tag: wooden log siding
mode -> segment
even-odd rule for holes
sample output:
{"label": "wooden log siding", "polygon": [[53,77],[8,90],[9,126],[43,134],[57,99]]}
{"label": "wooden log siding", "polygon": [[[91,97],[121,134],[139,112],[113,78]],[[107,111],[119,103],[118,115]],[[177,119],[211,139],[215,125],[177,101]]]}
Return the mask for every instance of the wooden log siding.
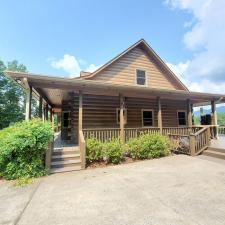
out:
{"label": "wooden log siding", "polygon": [[[119,96],[109,96],[95,95],[83,94],[83,129],[108,128],[119,128],[120,126],[117,122],[117,115],[116,110],[120,108],[120,100]],[[125,124],[125,128],[142,128],[142,109],[150,109],[154,111],[154,119],[153,128],[158,126],[157,115],[158,106],[157,103],[157,98],[152,98],[150,95],[149,98],[141,98],[125,97],[125,108],[127,111],[127,123]],[[162,109],[162,117],[163,133],[170,133],[173,129],[173,133],[180,134],[188,134],[188,130],[184,127],[178,127],[177,116],[177,110],[186,110],[186,100],[182,101],[161,99]],[[71,116],[72,136],[73,140],[78,141],[78,107],[79,103],[78,98],[78,94],[72,94],[72,102],[67,102],[68,106],[67,107],[64,105],[63,109],[71,109]]]}
{"label": "wooden log siding", "polygon": [[162,71],[162,68],[155,61],[152,56],[148,56],[146,52],[139,47],[137,47],[132,50],[106,68],[97,75],[91,79],[99,80],[105,82],[117,83],[122,84],[132,85],[136,84],[136,69],[141,69],[146,71],[147,79],[147,84],[149,87],[156,88],[161,87],[159,88],[172,89],[170,90],[180,89],[178,84],[176,80],[169,75],[167,71]]}
{"label": "wooden log siding", "polygon": [[[186,111],[186,100],[169,100],[163,99],[161,100],[162,116],[162,123],[163,127],[178,127],[177,111],[179,110],[183,110]],[[187,119],[187,113],[186,115],[186,121]]]}

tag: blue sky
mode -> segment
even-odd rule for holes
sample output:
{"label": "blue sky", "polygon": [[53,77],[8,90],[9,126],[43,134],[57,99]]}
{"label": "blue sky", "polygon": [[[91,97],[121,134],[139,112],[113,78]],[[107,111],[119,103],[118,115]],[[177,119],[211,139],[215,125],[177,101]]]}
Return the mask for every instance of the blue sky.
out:
{"label": "blue sky", "polygon": [[29,71],[40,73],[55,74],[66,74],[64,70],[59,71],[51,67],[48,58],[62,58],[64,54],[69,54],[74,56],[78,59],[84,60],[89,64],[101,65],[141,38],[145,38],[158,53],[164,59],[173,63],[177,63],[181,60],[186,60],[189,55],[182,44],[182,36],[185,30],[183,24],[188,18],[188,14],[182,12],[169,10],[168,6],[159,1],[104,1],[68,1],[57,0],[43,1],[2,1],[1,6],[0,21],[1,27],[4,27],[4,34],[0,36],[1,59],[5,61],[17,59],[28,67]]}
{"label": "blue sky", "polygon": [[[0,36],[0,59],[6,62],[15,59],[26,65],[29,71],[37,73],[68,76],[80,70],[94,69],[103,64],[141,38],[144,38],[161,57],[178,75],[188,85],[194,90],[209,90],[203,87],[213,82],[213,92],[224,90],[225,84],[225,63],[221,66],[224,50],[215,51],[217,46],[211,46],[209,38],[213,39],[211,31],[218,32],[214,35],[221,35],[221,43],[225,35],[221,31],[215,30],[217,24],[223,27],[225,23],[220,20],[213,20],[215,27],[209,22],[210,16],[214,16],[210,9],[218,9],[225,8],[223,1],[201,0],[197,1],[189,0],[171,0],[161,1],[157,0],[147,1],[141,0],[137,1],[127,0],[102,1],[80,0],[74,1],[70,0],[28,1],[23,0],[17,1],[7,0],[9,1],[1,1],[0,16],[0,25],[2,32]],[[208,75],[206,70],[201,70],[205,57],[209,58],[209,54],[219,52],[218,60],[210,66]],[[215,75],[220,80],[219,89],[215,79]],[[217,15],[225,15],[222,10]]]}

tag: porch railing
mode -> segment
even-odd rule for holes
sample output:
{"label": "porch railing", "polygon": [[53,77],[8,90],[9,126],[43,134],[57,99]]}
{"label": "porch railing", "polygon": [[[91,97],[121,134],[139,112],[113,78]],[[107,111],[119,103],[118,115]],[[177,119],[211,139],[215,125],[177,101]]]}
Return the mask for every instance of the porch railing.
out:
{"label": "porch railing", "polygon": [[103,142],[114,138],[119,138],[120,136],[120,128],[96,128],[92,129],[83,129],[84,139],[94,138],[98,140]]}
{"label": "porch railing", "polygon": [[221,135],[225,135],[225,126],[219,126],[218,129],[218,134]]}
{"label": "porch railing", "polygon": [[203,151],[210,145],[211,133],[212,126],[205,126],[200,129],[197,132],[188,134],[189,135],[181,134],[168,134],[169,137],[173,145],[173,147],[175,151],[191,155],[191,156],[195,156],[199,154]]}

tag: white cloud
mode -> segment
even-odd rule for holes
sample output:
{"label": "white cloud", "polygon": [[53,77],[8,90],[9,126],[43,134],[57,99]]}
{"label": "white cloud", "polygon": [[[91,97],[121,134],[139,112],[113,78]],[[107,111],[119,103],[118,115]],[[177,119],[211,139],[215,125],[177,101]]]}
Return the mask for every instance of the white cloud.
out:
{"label": "white cloud", "polygon": [[77,77],[80,75],[80,71],[83,70],[89,72],[93,72],[100,67],[93,64],[88,65],[86,68],[81,68],[82,66],[87,64],[87,62],[85,60],[81,59],[76,59],[76,57],[72,55],[66,54],[65,54],[62,59],[57,59],[53,57],[47,59],[51,64],[52,67],[56,69],[61,69],[68,73],[69,76],[72,77]]}
{"label": "white cloud", "polygon": [[94,72],[95,71],[100,67],[101,67],[101,65],[99,66],[93,65],[95,64],[90,64],[86,69],[85,71],[90,72]]}
{"label": "white cloud", "polygon": [[[193,58],[185,62],[181,62],[176,65],[169,65],[177,73],[182,73],[182,78],[191,84],[191,88],[205,91],[225,93],[225,49],[224,45],[225,35],[225,22],[224,18],[225,10],[225,0],[168,0],[165,2],[170,5],[174,9],[184,10],[194,15],[191,22],[192,26],[186,27],[188,30],[184,36],[184,43],[187,48],[188,49],[193,52]],[[182,65],[188,65],[186,66],[182,72]]]}

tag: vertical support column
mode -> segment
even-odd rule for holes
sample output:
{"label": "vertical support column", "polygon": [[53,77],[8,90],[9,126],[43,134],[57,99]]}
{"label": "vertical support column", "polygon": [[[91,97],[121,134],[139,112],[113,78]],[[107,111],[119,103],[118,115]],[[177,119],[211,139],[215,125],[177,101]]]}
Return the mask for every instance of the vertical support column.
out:
{"label": "vertical support column", "polygon": [[79,119],[78,123],[79,131],[82,131],[83,127],[83,96],[82,91],[79,91]]}
{"label": "vertical support column", "polygon": [[43,112],[43,99],[40,95],[39,100],[39,118],[42,118]]}
{"label": "vertical support column", "polygon": [[52,123],[52,117],[53,113],[52,112],[52,108],[49,109],[50,113],[50,120]]}
{"label": "vertical support column", "polygon": [[192,121],[192,125],[196,125],[194,123],[194,119],[193,108],[193,104],[191,104],[191,111]]}
{"label": "vertical support column", "polygon": [[216,105],[214,100],[212,100],[211,103],[211,110],[212,114],[211,125],[215,125],[215,127],[213,127],[213,137],[217,138],[218,137],[217,133],[218,135],[217,129],[216,125],[217,127],[217,116],[216,109]]}
{"label": "vertical support column", "polygon": [[158,112],[157,116],[158,122],[158,126],[160,129],[160,134],[162,134],[162,118],[161,105],[161,101],[160,97],[157,98]]}
{"label": "vertical support column", "polygon": [[125,104],[123,95],[120,94],[119,98],[120,96],[120,136],[122,143],[125,143],[124,127],[124,112]]}
{"label": "vertical support column", "polygon": [[46,109],[45,113],[46,113],[45,117],[48,122],[48,117],[49,107],[47,103],[46,106],[45,111]]}
{"label": "vertical support column", "polygon": [[187,99],[187,115],[188,119],[187,117],[188,121],[188,127],[192,127],[192,115],[191,104],[190,99]]}
{"label": "vertical support column", "polygon": [[26,120],[30,120],[31,118],[31,108],[32,94],[32,88],[30,85],[29,88],[27,92],[26,101],[26,111],[25,118]]}

